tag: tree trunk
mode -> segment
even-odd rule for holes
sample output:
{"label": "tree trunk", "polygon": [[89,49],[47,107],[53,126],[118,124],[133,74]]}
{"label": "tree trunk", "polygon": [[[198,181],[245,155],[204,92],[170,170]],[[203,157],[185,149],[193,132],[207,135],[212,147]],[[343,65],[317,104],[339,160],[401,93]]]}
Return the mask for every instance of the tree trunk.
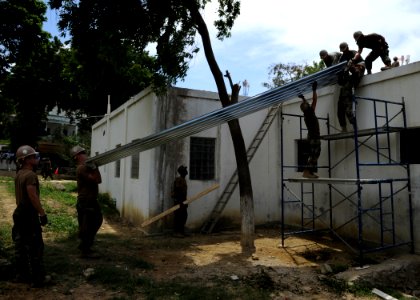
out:
{"label": "tree trunk", "polygon": [[[241,225],[241,245],[243,253],[251,253],[255,252],[254,237],[255,226],[254,221],[254,215],[253,196],[251,178],[248,163],[245,144],[240,125],[238,120],[236,119],[228,122],[229,127],[233,143],[235,154],[238,172],[240,199]],[[194,0],[190,1],[185,1],[197,25],[198,31],[202,39],[205,55],[217,86],[219,97],[223,107],[227,107],[233,103],[229,98],[223,76],[218,65],[214,55],[207,27],[202,17]]]}

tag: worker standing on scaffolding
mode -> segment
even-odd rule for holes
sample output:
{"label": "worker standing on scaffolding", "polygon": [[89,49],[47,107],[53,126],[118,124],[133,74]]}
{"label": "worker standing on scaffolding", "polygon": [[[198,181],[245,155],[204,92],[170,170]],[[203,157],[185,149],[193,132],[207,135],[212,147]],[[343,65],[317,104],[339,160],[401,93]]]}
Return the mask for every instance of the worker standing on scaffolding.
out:
{"label": "worker standing on scaffolding", "polygon": [[342,54],[340,62],[347,62],[346,68],[338,75],[338,83],[340,86],[340,91],[338,103],[337,115],[342,132],[347,132],[347,119],[351,125],[355,125],[355,118],[353,110],[353,105],[354,89],[357,88],[365,72],[365,62],[360,55],[356,56],[357,51],[351,50],[346,42],[341,42],[339,47]]}
{"label": "worker standing on scaffolding", "polygon": [[306,178],[319,178],[315,173],[316,168],[318,159],[321,151],[320,130],[318,119],[315,113],[315,110],[317,102],[317,82],[315,81],[312,85],[313,96],[311,105],[309,104],[303,95],[297,96],[303,100],[300,107],[304,115],[304,120],[308,131],[307,138],[309,146],[309,155],[308,159],[307,164],[304,169],[302,176]]}

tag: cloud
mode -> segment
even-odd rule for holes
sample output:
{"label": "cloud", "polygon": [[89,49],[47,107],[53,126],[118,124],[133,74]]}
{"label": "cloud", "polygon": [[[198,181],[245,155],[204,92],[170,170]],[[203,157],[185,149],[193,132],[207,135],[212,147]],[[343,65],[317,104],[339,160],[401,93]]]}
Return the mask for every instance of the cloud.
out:
{"label": "cloud", "polygon": [[[411,62],[419,60],[420,52],[420,3],[416,0],[360,0],[346,1],[328,0],[320,1],[298,0],[289,1],[269,0],[241,0],[241,13],[236,21],[232,31],[232,37],[221,42],[215,38],[216,34],[213,24],[216,17],[217,1],[213,1],[205,10],[204,17],[209,28],[216,57],[222,71],[228,68],[234,78],[246,79],[251,83],[250,94],[254,94],[264,91],[260,83],[268,80],[268,69],[271,64],[295,62],[299,64],[306,63],[310,64],[314,61],[319,61],[319,50],[324,49],[331,51],[338,51],[339,44],[344,41],[348,42],[351,49],[357,49],[356,45],[352,36],[354,31],[360,30],[367,34],[375,32],[384,36],[390,45],[390,57],[411,54]],[[208,70],[208,66],[202,51],[191,63],[192,68],[183,86],[191,88],[206,89],[211,86],[215,87],[213,78]],[[374,64],[373,72],[377,72],[383,63],[378,59]],[[362,53],[367,56],[368,48]],[[197,41],[201,46],[201,41],[198,37]]]}

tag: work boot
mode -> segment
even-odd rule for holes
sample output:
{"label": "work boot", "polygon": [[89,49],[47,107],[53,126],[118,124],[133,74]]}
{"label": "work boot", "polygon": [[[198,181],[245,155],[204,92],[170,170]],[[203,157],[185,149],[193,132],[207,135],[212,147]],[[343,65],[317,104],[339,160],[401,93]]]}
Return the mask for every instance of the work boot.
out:
{"label": "work boot", "polygon": [[390,66],[385,66],[381,68],[381,71],[384,71],[389,69],[393,67]]}
{"label": "work boot", "polygon": [[314,178],[318,178],[320,177],[316,174],[312,172],[310,172],[310,173],[313,179]]}
{"label": "work boot", "polygon": [[307,178],[318,178],[318,176],[314,174],[309,170],[308,169],[304,169],[302,176],[302,177]]}

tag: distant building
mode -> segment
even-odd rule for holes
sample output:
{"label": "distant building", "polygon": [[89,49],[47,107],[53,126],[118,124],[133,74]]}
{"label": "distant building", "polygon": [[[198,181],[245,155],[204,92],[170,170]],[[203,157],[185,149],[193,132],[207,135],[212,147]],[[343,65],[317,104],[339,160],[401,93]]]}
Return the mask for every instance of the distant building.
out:
{"label": "distant building", "polygon": [[45,131],[47,136],[50,136],[59,133],[63,136],[71,136],[77,134],[77,123],[71,123],[71,119],[67,117],[65,113],[61,112],[59,114],[56,106],[53,110],[48,113],[47,120],[48,120],[45,125]]}

